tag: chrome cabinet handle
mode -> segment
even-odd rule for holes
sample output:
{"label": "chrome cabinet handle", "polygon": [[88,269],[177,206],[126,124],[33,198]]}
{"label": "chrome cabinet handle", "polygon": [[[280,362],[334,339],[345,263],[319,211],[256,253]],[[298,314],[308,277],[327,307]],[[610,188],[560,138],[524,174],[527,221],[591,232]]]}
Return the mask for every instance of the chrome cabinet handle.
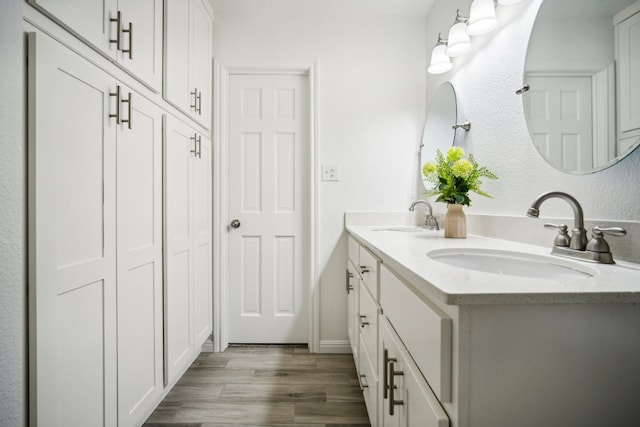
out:
{"label": "chrome cabinet handle", "polygon": [[395,376],[399,376],[403,375],[403,371],[395,371],[395,362],[391,361],[389,364],[389,400],[390,398],[389,407],[389,415],[393,416],[395,411],[394,410],[396,405],[402,405],[404,404],[403,400],[395,400],[395,391],[397,388],[394,383],[396,381],[394,380]]}
{"label": "chrome cabinet handle", "polygon": [[346,270],[346,291],[348,295],[353,289],[353,288],[350,284],[350,279],[353,278],[353,274],[347,269]]}
{"label": "chrome cabinet handle", "polygon": [[395,358],[388,358],[388,349],[385,348],[383,351],[383,398],[386,399],[388,398],[389,390],[389,377],[388,379],[389,371],[388,366],[390,362],[395,362],[398,360]]}
{"label": "chrome cabinet handle", "polygon": [[110,38],[109,42],[112,44],[116,44],[116,48],[117,50],[121,50],[121,26],[122,28],[121,19],[121,12],[117,10],[117,17],[115,18],[110,18],[110,23],[116,22],[116,38],[115,40]]}
{"label": "chrome cabinet handle", "polygon": [[193,141],[193,149],[189,151],[192,153],[197,157],[197,148],[198,134],[196,133],[195,132],[191,138],[190,136],[190,140]]}
{"label": "chrome cabinet handle", "polygon": [[237,229],[241,226],[241,222],[237,219],[235,219],[231,221],[230,225],[232,228]]}
{"label": "chrome cabinet handle", "polygon": [[202,94],[199,90],[197,97],[197,106],[196,110],[200,116],[201,114],[201,96]]}
{"label": "chrome cabinet handle", "polygon": [[366,327],[364,326],[371,324],[368,322],[363,320],[364,318],[365,320],[367,316],[365,315],[359,315],[359,321],[362,328]]}
{"label": "chrome cabinet handle", "polygon": [[189,106],[197,112],[198,93],[198,89],[196,87],[194,90],[190,92],[190,96],[191,94],[193,97],[193,103]]}
{"label": "chrome cabinet handle", "polygon": [[127,111],[128,115],[127,119],[121,119],[120,122],[123,123],[127,123],[128,127],[128,129],[132,129],[132,94],[130,91],[127,99],[122,99],[121,102],[123,103],[127,103]]}
{"label": "chrome cabinet handle", "polygon": [[362,274],[367,273],[371,272],[370,271],[368,267],[363,265],[360,265],[361,272]]}
{"label": "chrome cabinet handle", "polygon": [[121,122],[120,114],[121,92],[121,88],[118,84],[116,87],[116,92],[114,93],[109,93],[110,98],[111,97],[115,97],[116,99],[115,107],[116,111],[115,114],[109,114],[109,118],[115,118],[116,120],[116,124],[120,124]]}
{"label": "chrome cabinet handle", "polygon": [[366,380],[366,376],[365,374],[361,374],[359,375],[360,383],[361,390],[365,390],[364,389],[369,387],[369,385],[363,381],[361,380],[364,379]]}
{"label": "chrome cabinet handle", "polygon": [[122,49],[123,54],[124,53],[128,53],[128,56],[132,61],[133,57],[133,24],[131,21],[127,29],[122,29],[123,34],[124,33],[128,33],[129,43],[129,48],[127,49]]}

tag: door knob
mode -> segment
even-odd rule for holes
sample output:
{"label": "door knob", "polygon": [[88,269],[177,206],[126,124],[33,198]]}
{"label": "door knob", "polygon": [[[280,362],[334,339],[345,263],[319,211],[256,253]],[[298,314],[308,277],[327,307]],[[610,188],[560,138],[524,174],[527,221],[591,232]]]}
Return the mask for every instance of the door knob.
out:
{"label": "door knob", "polygon": [[241,226],[241,222],[237,219],[235,219],[231,221],[230,226],[235,229],[239,228]]}

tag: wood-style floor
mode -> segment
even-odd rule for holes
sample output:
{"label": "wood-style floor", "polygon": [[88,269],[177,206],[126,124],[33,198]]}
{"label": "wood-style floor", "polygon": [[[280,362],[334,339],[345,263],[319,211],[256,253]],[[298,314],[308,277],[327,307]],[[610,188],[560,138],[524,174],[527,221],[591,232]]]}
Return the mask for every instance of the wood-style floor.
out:
{"label": "wood-style floor", "polygon": [[311,427],[348,426],[366,427],[370,425],[351,354],[310,354],[306,348],[285,346],[250,346],[246,347],[231,347],[222,353],[202,353],[145,423],[144,427],[203,427],[226,426],[307,426]]}

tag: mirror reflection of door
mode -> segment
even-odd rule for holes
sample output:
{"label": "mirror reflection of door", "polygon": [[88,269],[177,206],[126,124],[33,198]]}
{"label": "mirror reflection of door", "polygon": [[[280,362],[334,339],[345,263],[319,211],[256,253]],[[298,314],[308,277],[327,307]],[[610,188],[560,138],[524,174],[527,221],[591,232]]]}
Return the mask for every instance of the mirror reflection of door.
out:
{"label": "mirror reflection of door", "polygon": [[592,122],[591,117],[591,79],[586,77],[549,76],[547,77],[532,77],[527,79],[530,89],[525,99],[525,113],[530,124],[530,133],[537,148],[556,168],[568,171],[591,169],[593,161],[593,141],[591,135]]}

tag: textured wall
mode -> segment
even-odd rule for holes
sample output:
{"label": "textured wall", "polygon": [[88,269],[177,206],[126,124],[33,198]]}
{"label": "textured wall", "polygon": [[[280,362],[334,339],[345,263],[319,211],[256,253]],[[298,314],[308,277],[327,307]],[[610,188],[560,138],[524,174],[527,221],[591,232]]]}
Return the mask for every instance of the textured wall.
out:
{"label": "textured wall", "polygon": [[[478,161],[493,170],[501,179],[488,183],[485,188],[494,198],[472,197],[473,206],[469,211],[476,213],[524,216],[527,208],[538,194],[550,190],[558,190],[570,193],[580,201],[587,219],[640,221],[640,150],[635,151],[613,167],[594,174],[581,176],[571,175],[558,171],[546,163],[536,151],[530,138],[525,120],[521,97],[513,93],[521,85],[528,40],[541,0],[529,0],[515,6],[498,8],[498,16],[501,23],[497,30],[489,34],[474,38],[474,51],[467,56],[454,60],[454,69],[445,75],[427,77],[427,97],[429,101],[438,85],[445,80],[450,80],[455,87],[462,116],[471,120],[473,128],[460,143],[475,155]],[[432,46],[439,32],[446,33],[457,7],[465,13],[469,10],[470,1],[455,0],[450,2],[440,1],[435,3],[427,16],[428,42]],[[549,200],[541,208],[541,216],[572,218],[571,209],[563,201]],[[640,252],[640,236],[629,235],[621,239]],[[524,227],[543,227],[528,219]],[[443,212],[444,206],[437,206]]]}
{"label": "textured wall", "polygon": [[0,5],[0,78],[0,296],[0,426],[22,426],[25,422],[25,403],[24,394],[26,390],[25,377],[26,362],[25,343],[25,288],[26,245],[25,212],[25,146],[22,134],[23,100],[22,86],[23,78],[22,31],[22,0],[1,0]]}
{"label": "textured wall", "polygon": [[407,193],[413,186],[413,169],[409,167],[415,158],[424,118],[424,74],[425,66],[424,17],[329,15],[283,15],[265,12],[260,15],[217,14],[214,29],[214,57],[232,62],[235,58],[253,59],[257,64],[291,60],[318,62],[319,110],[319,163],[339,165],[341,182],[321,182],[319,188],[319,252],[321,316],[321,340],[346,340],[346,296],[344,292],[344,270],[347,257],[343,218],[346,210],[371,210],[408,209]]}

